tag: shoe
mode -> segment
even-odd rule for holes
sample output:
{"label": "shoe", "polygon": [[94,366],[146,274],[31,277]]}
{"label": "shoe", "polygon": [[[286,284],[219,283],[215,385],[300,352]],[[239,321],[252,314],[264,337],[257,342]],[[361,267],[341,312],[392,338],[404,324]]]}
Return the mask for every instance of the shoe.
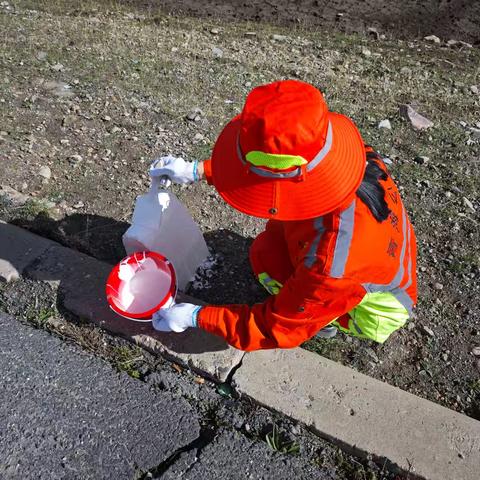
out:
{"label": "shoe", "polygon": [[315,335],[318,338],[332,338],[336,335],[338,330],[336,327],[332,326],[327,326],[323,328]]}

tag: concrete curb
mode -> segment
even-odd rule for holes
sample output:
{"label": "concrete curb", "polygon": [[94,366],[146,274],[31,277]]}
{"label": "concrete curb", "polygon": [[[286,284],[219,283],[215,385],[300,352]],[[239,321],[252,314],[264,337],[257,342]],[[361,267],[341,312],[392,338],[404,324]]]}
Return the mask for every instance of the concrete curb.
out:
{"label": "concrete curb", "polygon": [[[117,316],[107,307],[104,295],[104,282],[112,266],[11,225],[0,222],[0,279],[13,280],[21,274],[34,279],[59,283],[59,308],[64,308],[155,353],[159,353],[174,361],[185,364],[206,376],[223,382],[239,364],[234,379],[239,392],[270,408],[306,424],[319,435],[358,455],[372,454],[381,464],[385,461],[411,478],[477,480],[480,469],[480,422],[376,380],[310,352],[300,349],[251,352],[247,354],[229,347],[225,342],[203,331],[188,331],[183,334],[160,334],[147,325],[132,322]],[[185,297],[189,302],[198,303],[195,299]]]}
{"label": "concrete curb", "polygon": [[[223,340],[204,331],[194,331],[190,329],[181,334],[161,333],[154,330],[150,323],[133,322],[117,315],[108,307],[105,297],[105,283],[112,266],[105,263],[14,226],[1,222],[0,227],[0,278],[13,280],[22,274],[32,279],[56,283],[59,289],[58,308],[66,310],[81,318],[86,319],[111,332],[121,336],[154,353],[162,355],[171,360],[188,366],[200,373],[217,381],[225,381],[233,368],[239,364],[244,353],[231,347]],[[198,300],[180,294],[179,299],[199,304]]]}
{"label": "concrete curb", "polygon": [[413,477],[431,480],[447,479],[478,480],[480,470],[480,422],[362,374],[354,370],[302,349],[260,351],[247,354],[234,377],[238,391],[245,394],[271,409],[278,411],[307,425],[320,436],[359,456],[373,455],[381,466],[386,461],[394,469]]}

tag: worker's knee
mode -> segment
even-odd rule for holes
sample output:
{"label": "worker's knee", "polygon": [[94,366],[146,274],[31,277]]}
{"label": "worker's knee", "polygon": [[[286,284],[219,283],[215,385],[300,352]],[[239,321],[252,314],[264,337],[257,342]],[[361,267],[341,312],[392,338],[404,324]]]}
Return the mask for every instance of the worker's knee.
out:
{"label": "worker's knee", "polygon": [[391,334],[404,326],[409,317],[409,313],[393,295],[384,292],[380,293],[367,294],[360,304],[346,314],[336,320],[333,324],[341,331],[349,335],[364,339],[369,339],[379,343],[383,343],[388,339]]}

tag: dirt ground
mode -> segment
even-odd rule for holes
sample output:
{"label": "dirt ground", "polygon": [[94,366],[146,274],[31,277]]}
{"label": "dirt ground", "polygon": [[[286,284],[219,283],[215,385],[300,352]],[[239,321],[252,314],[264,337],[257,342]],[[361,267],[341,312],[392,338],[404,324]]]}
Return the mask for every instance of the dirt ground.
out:
{"label": "dirt ground", "polygon": [[[207,157],[223,124],[240,110],[246,94],[253,86],[280,78],[299,78],[321,87],[331,108],[353,117],[367,142],[392,159],[391,169],[398,183],[417,233],[419,252],[419,305],[414,319],[383,346],[353,340],[341,335],[331,341],[310,341],[305,347],[406,390],[480,419],[480,364],[471,351],[480,344],[480,207],[478,170],[480,162],[480,52],[465,45],[430,44],[422,39],[396,39],[393,33],[383,37],[288,25],[176,16],[158,10],[125,7],[116,2],[0,2],[0,185],[8,185],[31,198],[21,206],[5,199],[0,208],[0,218],[20,224],[104,260],[114,262],[123,256],[120,237],[127,227],[135,198],[148,187],[147,169],[151,159],[167,152],[190,159]],[[260,302],[265,296],[250,274],[247,257],[248,246],[264,225],[262,220],[245,217],[225,205],[213,189],[203,183],[174,189],[200,225],[218,261],[212,277],[197,283],[190,293],[212,303]],[[399,114],[400,103],[410,103],[434,122],[434,127],[424,132],[415,131]],[[389,118],[392,130],[378,128],[379,121]]]}
{"label": "dirt ground", "polygon": [[297,0],[272,0],[268,1],[258,0],[204,0],[200,1],[190,0],[124,0],[123,3],[147,10],[158,7],[177,15],[184,14],[200,17],[233,21],[252,21],[267,22],[282,25],[300,25],[304,28],[311,28],[324,30],[333,29],[346,33],[360,33],[368,31],[368,28],[377,28],[379,32],[398,38],[407,38],[422,37],[434,34],[445,40],[453,39],[476,43],[480,43],[480,2],[467,0]]}

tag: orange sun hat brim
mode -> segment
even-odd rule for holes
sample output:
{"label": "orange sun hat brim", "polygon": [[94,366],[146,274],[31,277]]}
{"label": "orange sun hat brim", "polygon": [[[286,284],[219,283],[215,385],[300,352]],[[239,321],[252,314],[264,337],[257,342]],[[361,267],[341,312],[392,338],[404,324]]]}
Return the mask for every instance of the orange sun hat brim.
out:
{"label": "orange sun hat brim", "polygon": [[212,155],[212,183],[225,201],[240,212],[260,218],[270,218],[284,221],[309,219],[321,216],[334,211],[352,198],[362,181],[366,165],[366,159],[364,143],[356,126],[348,117],[337,113],[326,112],[331,130],[329,150],[319,163],[302,177],[286,178],[275,178],[259,175],[247,167],[239,147],[239,138],[242,122],[241,115],[237,116],[226,125],[216,142]]}

